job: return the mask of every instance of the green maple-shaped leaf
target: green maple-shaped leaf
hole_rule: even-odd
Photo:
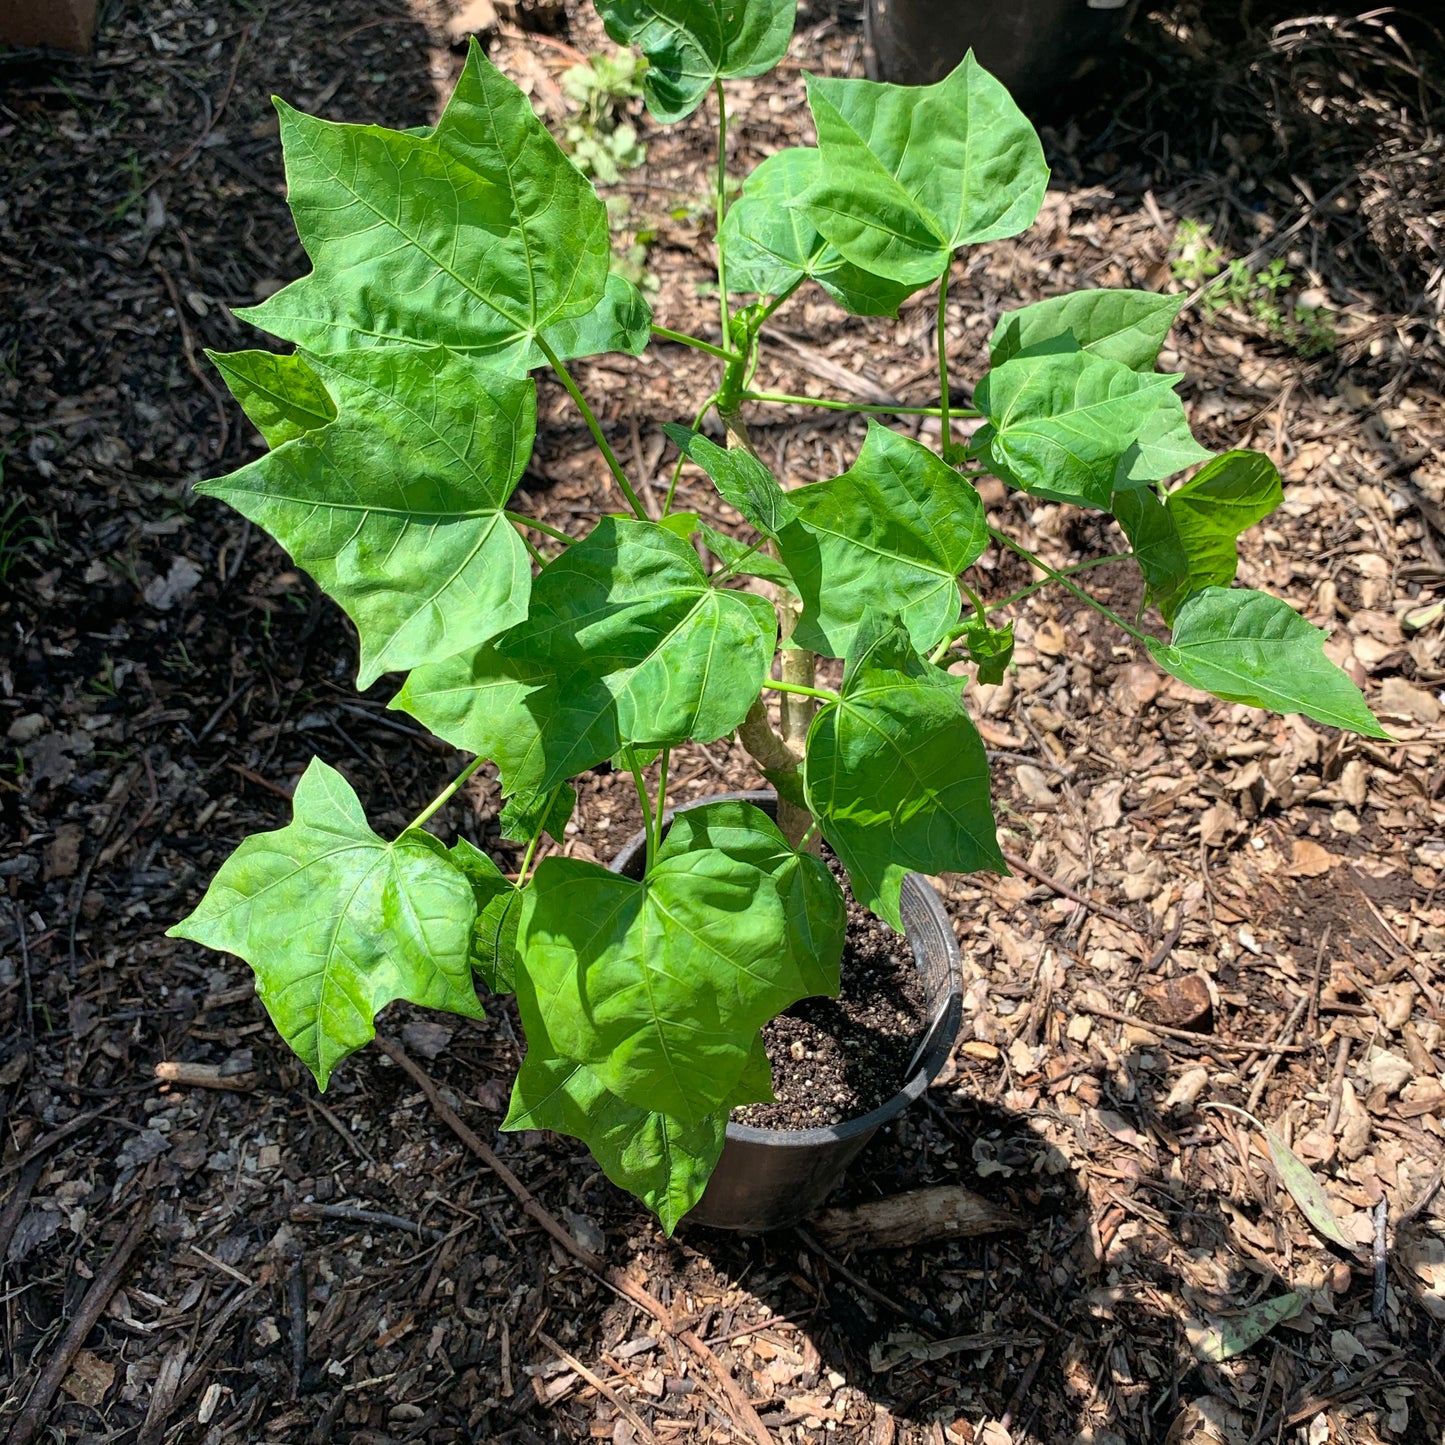
[[[527,550],[503,510],[532,450],[537,402],[532,381],[510,379],[446,349],[375,348],[307,359],[310,369],[334,391],[338,404],[336,419],[303,433],[235,473],[197,485],[197,491],[221,498],[271,533],[355,621],[360,638],[359,685],[365,687],[384,671],[414,668],[485,640],[526,617],[531,575]]]
[[[1118,492],[1114,498],[1114,513],[1130,541],[1149,588],[1149,596],[1168,623],[1180,605],[1193,592],[1209,586],[1227,587],[1233,580],[1238,566],[1237,539],[1242,532],[1271,513],[1283,497],[1278,471],[1262,453],[1238,450],[1217,457],[1162,501],[1148,488]]]
[[[1082,290],[1042,301],[1002,315],[989,340],[990,365],[997,368],[1023,351],[1068,334],[1083,350],[1143,372],[1152,371],[1163,343],[1186,297],[1123,289]]]
[[[968,872],[983,869],[1008,872],[998,845],[990,803],[989,769],[983,742],[962,704],[960,682],[916,655],[899,620],[873,617],[860,629],[845,672],[840,701],[823,705],[813,721],[807,741],[805,775],[807,802],[825,837],[845,863],[856,899],[901,932],[900,889],[906,873]]]
[[[544,858],[525,893],[519,938],[523,962],[517,980],[517,998],[525,1033],[533,1047],[587,1064],[607,1090],[637,1107],[666,1113],[686,1124],[699,1123],[733,1096],[761,1025],[806,993],[807,985],[785,945],[787,922],[775,882],[765,870],[715,849],[674,851],[664,846],[644,880],[631,880],[579,859]]]
[[[336,408],[323,383],[302,354],[282,355],[256,350],[222,353],[207,350],[206,354],[221,373],[232,394],[270,447],[276,448],[302,434],[319,429],[335,418]]]
[[[610,249],[605,207],[535,115],[527,98],[487,60],[473,40],[461,77],[436,128],[422,133],[328,122],[297,111],[278,100],[290,206],[313,270],[262,303],[237,314],[316,353],[379,345],[443,345],[476,353],[504,370],[521,371],[541,360],[535,340],[555,326],[594,313],[607,297]]]
[[[515,1082],[504,1130],[549,1129],[584,1141],[610,1181],[634,1194],[657,1213],[668,1236],[700,1198],[721,1153],[730,1109],[746,1103],[772,1101],[769,1060],[758,1036],[748,1064],[732,1095],[718,1110],[691,1124],[626,1102],[605,1088],[594,1071],[578,1061],[548,1055],[531,1041]]]
[[[1389,738],[1369,709],[1356,685],[1322,651],[1327,634],[1314,627],[1279,598],[1257,591],[1210,586],[1191,595],[1175,616],[1170,644],[1150,640],[1149,651],[1166,671],[1190,685],[1212,693],[1225,700],[1285,713],[1301,712],[1319,722],[1378,738]]]
[[[785,948],[805,996],[835,996],[839,988],[839,967],[847,923],[844,892],[821,857],[794,850],[774,822],[765,813],[747,802],[731,801],[706,804],[678,812],[672,822],[660,857],[711,848],[770,875],[784,904],[786,923]]]
[[[715,80],[761,75],[776,66],[786,53],[796,18],[796,0],[595,0],[610,37],[619,44],[636,46],[647,57],[648,67],[643,78],[644,97],[651,114],[664,124],[680,120],[696,109]]]
[[[817,179],[821,153],[815,149],[798,147],[781,151],[765,159],[745,180],[740,197],[728,210],[720,238],[730,290],[779,297],[804,279],[813,279],[851,314],[897,316],[898,307],[918,287],[875,276],[845,260],[839,251],[818,232],[805,210],[794,204]]]
[[[1162,397],[1179,378],[1139,371],[1072,346],[1067,349],[1051,349],[1019,355],[986,374],[976,389],[976,403],[989,421],[973,443],[1005,479],[1040,497],[1108,510],[1119,464],[1159,407]]]
[[[978,64],[971,51],[949,76],[930,86],[904,86],[853,79],[807,77],[808,96],[816,124],[821,158],[815,181],[795,203],[844,258],[867,273],[912,286],[928,284],[943,275],[957,246],[1015,235],[1033,223],[1042,202],[1049,173],[1037,135],[1002,84]]]
[[[1158,397],[1156,408],[1145,421],[1137,436],[1116,464],[1113,485],[1120,489],[1143,486],[1212,459],[1215,455],[1200,445],[1193,436],[1181,398],[1173,390],[1164,390]]]
[[[870,420],[864,445],[854,465],[841,476],[801,487],[785,494],[798,518],[778,532],[779,550],[804,602],[804,611],[793,636],[798,645],[836,657],[846,656],[862,620],[874,610],[900,614],[920,650],[934,645],[960,614],[958,575],[980,556],[987,544],[986,519],[975,488],[924,446]]]
[[[424,836],[411,832],[390,843],[371,831],[356,795],[339,773],[314,758],[295,790],[292,822],[282,829],[248,837],[223,864],[196,910],[167,933],[241,956],[256,972],[257,992],[279,1032],[325,1088],[335,1064],[374,1038],[374,1014],[397,998],[469,1017],[483,1017],[472,982],[470,951],[476,905],[471,881]]]
[[[711,586],[691,545],[657,524],[608,516],[584,539],[568,548],[536,576],[528,619],[493,644],[413,671],[395,702],[447,741],[497,762],[507,794],[538,795],[629,745],[664,746],[690,739],[706,743],[727,734],[743,720],[767,673],[776,642],[776,615],[760,596]]]

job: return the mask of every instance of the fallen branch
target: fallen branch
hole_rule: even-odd
[[[90,1332],[114,1294],[134,1252],[149,1232],[150,1210],[143,1206],[126,1234],[94,1278],[80,1305],[7,1436],[6,1445],[30,1445],[40,1430],[53,1398]]]
[[[223,1076],[218,1065],[175,1061],[162,1061],[155,1065],[154,1073],[158,1081],[188,1087],[195,1087],[242,1093],[252,1091],[256,1084],[254,1071]]]
[[[811,1227],[825,1244],[842,1252],[902,1248],[930,1240],[967,1237],[1025,1227],[1022,1218],[959,1186],[941,1186],[907,1192],[850,1207],[827,1209],[811,1220]]]
[[[458,1115],[445,1103],[432,1079],[393,1040],[377,1037],[376,1046],[411,1077],[425,1095],[434,1112],[492,1172],[517,1200],[523,1211],[576,1260],[615,1291],[654,1316],[665,1330],[701,1360],[717,1379],[737,1418],[736,1422],[760,1445],[775,1445],[756,1412],[728,1370],[693,1330],[680,1328],[667,1307],[621,1270],[608,1267],[599,1257],[581,1245],[569,1231],[537,1201],[528,1189]]]

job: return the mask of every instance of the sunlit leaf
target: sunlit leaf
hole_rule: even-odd
[[[257,350],[222,353],[207,350],[206,354],[220,372],[232,394],[271,448],[276,448],[302,434],[324,426],[336,417],[336,407],[325,387],[302,354],[283,355]]]
[[[1131,290],[1101,289],[1076,291],[1005,313],[996,325],[989,342],[990,365],[997,368],[1026,349],[1068,333],[1083,350],[1141,371],[1152,371],[1160,349],[1186,297]]]

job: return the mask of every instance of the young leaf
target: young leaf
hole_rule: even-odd
[[[1151,372],[1163,343],[1186,297],[1131,290],[1102,289],[1078,291],[1042,301],[1003,315],[996,325],[989,342],[990,366],[997,368],[1026,349],[1068,333],[1083,350],[1142,372]]]
[[[221,498],[272,534],[353,619],[360,635],[359,686],[366,687],[385,671],[403,670],[443,658],[499,633],[525,617],[532,574],[526,548],[503,510],[532,450],[536,412],[534,383],[503,376],[447,349],[374,348],[307,360],[340,401],[337,417],[226,477],[198,484],[196,491]]]
[[[775,883],[765,871],[710,848],[660,856],[644,881],[634,881],[579,859],[548,857],[539,865],[525,894],[519,938],[523,962],[517,981],[518,1006],[530,1044],[589,1065],[604,1087],[626,1101],[695,1125],[733,1096],[761,1026],[807,990],[785,945],[786,921]]]
[[[1001,683],[1013,654],[1014,646],[1014,623],[1011,619],[1001,628],[996,629],[985,624],[969,628],[963,636],[969,659],[976,664],[976,675],[978,683],[996,685]]]
[[[580,316],[563,318],[545,328],[541,336],[562,361],[614,352],[640,356],[651,340],[652,310],[642,293],[629,281],[614,271],[607,276],[603,297],[593,309]],[[510,374],[517,374],[546,364],[546,356],[535,342],[519,354],[508,366]]]
[[[322,121],[278,101],[290,207],[314,270],[257,306],[236,313],[271,332],[319,353],[386,344],[443,345],[485,356],[502,369],[525,370],[536,353],[535,337],[558,323],[594,312],[606,295],[611,247],[605,207],[536,116],[527,97],[489,62],[474,40],[455,90],[435,130],[424,135]]]
[[[1165,505],[1190,562],[1190,590],[1206,586],[1227,586],[1235,577],[1238,559],[1236,541],[1242,532],[1273,512],[1284,499],[1279,473],[1267,456],[1253,451],[1237,450],[1221,455],[1167,497]]]
[[[1326,634],[1308,623],[1279,598],[1257,591],[1210,586],[1191,595],[1177,611],[1170,645],[1151,640],[1148,649],[1162,668],[1181,680],[1229,701],[1286,713],[1301,712],[1319,722],[1373,737],[1389,739],[1349,677],[1323,654]]]
[[[776,66],[786,53],[795,22],[796,0],[635,0],[595,0],[609,35],[618,44],[637,46],[650,62],[643,78],[643,92],[650,114],[665,124],[683,119],[698,107],[714,80],[761,75]]]
[[[1134,441],[1120,459],[1116,467],[1113,484],[1118,489],[1143,486],[1152,481],[1161,480],[1212,458],[1214,454],[1199,445],[1192,434],[1182,400],[1173,390],[1164,392]]]
[[[283,355],[258,350],[218,353],[207,349],[206,354],[220,372],[232,394],[271,448],[276,448],[302,434],[324,426],[336,417],[336,407],[322,382],[301,354]]]
[[[797,585],[787,568],[778,560],[764,553],[756,546],[750,546],[703,523],[698,529],[704,543],[724,565],[724,569],[736,575],[754,576],[774,583],[797,595]]]
[[[1267,1335],[1275,1326],[1298,1316],[1304,1305],[1304,1297],[1295,1291],[1262,1300],[1228,1317],[1185,1321],[1185,1335],[1197,1357],[1208,1363],[1222,1363],[1242,1353]]]
[[[577,1138],[587,1145],[609,1180],[638,1197],[658,1215],[669,1237],[682,1217],[698,1202],[723,1148],[729,1109],[745,1103],[771,1100],[769,1061],[758,1037],[753,1058],[761,1057],[761,1066],[746,1070],[733,1095],[716,1111],[693,1124],[625,1102],[605,1088],[595,1072],[580,1062],[548,1055],[531,1039],[516,1080],[503,1130],[547,1129]]]
[[[1320,1235],[1353,1254],[1357,1247],[1339,1224],[1327,1195],[1315,1176],[1273,1129],[1264,1126],[1263,1131],[1271,1159],[1286,1188],[1308,1221]]]
[[[794,147],[769,156],[745,179],[740,197],[727,212],[720,239],[730,290],[778,297],[805,278],[813,279],[851,314],[897,316],[898,307],[918,287],[875,276],[848,262],[815,228],[805,211],[794,204],[817,178],[820,154],[815,148]]]
[[[471,979],[470,943],[477,907],[470,879],[415,832],[389,843],[371,831],[356,795],[340,774],[314,758],[295,790],[292,822],[282,829],[247,837],[223,864],[197,908],[167,933],[238,955],[256,971],[258,994],[278,1031],[325,1088],[335,1064],[374,1038],[374,1015],[397,998],[478,1019],[483,1016]]]
[[[752,525],[769,538],[776,538],[780,529],[796,518],[798,511],[766,466],[750,452],[742,448],[724,449],[700,433],[676,424],[664,424],[664,431],[679,449],[706,472],[722,497]]]
[[[742,722],[766,675],[776,643],[776,613],[765,600],[749,593],[711,586],[692,546],[653,523],[607,516],[587,538],[569,547],[534,579],[529,618],[496,643],[414,671],[392,705],[403,708],[444,739],[498,763],[505,793],[537,794],[615,754],[626,744],[665,746],[691,738],[704,743],[721,737]]]
[[[1027,492],[1046,498],[1104,509],[1109,508],[1117,465],[1158,407],[1162,396],[1179,378],[1140,372],[1079,349],[1018,356],[986,374],[976,389],[976,402],[993,429],[987,436],[988,459]]]
[[[870,420],[864,445],[854,465],[843,475],[786,493],[799,518],[779,532],[779,550],[805,604],[794,637],[798,645],[836,657],[847,656],[861,622],[873,610],[900,614],[919,650],[931,647],[960,616],[957,576],[981,555],[987,544],[986,522],[977,491],[926,447]]]
[[[807,996],[835,996],[839,988],[839,966],[847,924],[846,905],[841,888],[821,857],[793,850],[775,823],[756,807],[742,802],[717,802],[677,812],[658,855],[659,862],[679,854],[710,848],[766,872],[774,881],[784,907],[788,958]]]
[[[978,64],[971,51],[949,76],[930,86],[901,86],[855,79],[807,77],[808,97],[817,128],[821,160],[813,185],[796,201],[820,233],[849,261],[866,272],[914,287],[939,279],[959,246],[1018,234],[1034,221],[1041,204],[1049,174],[1037,135],[1002,84]]]
[[[899,901],[902,878],[909,872],[1008,871],[998,846],[990,802],[988,763],[984,746],[961,701],[961,683],[915,654],[900,621],[869,619],[858,631],[854,652],[849,658],[839,703],[826,703],[813,720],[807,742],[805,777],[808,803],[825,836],[846,865],[857,899],[901,932]]]

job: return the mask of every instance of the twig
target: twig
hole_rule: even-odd
[[[1157,1034],[1216,1049],[1257,1054],[1306,1052],[1309,1046],[1258,1041],[1228,1040],[1152,1022],[1135,1015],[1125,1014],[1078,1000],[1074,1005],[1079,1011],[1120,1023],[1144,1029]]]
[[[1007,1431],[1032,1386],[1048,1348],[1047,1344],[1042,1344],[1038,1348],[1016,1387],[1000,1420],[1002,1430]]]
[[[1045,886],[1064,897],[1068,898],[1098,914],[1121,924],[1142,937],[1139,929],[1129,918],[1120,911],[1086,896],[1068,886],[1009,850],[1002,850],[1004,857],[1011,866],[1032,877]]]
[[[1445,1166],[1436,1169],[1434,1177],[1426,1186],[1416,1201],[1396,1219],[1396,1235],[1398,1240],[1401,1230],[1418,1217],[1429,1204],[1445,1180]]]
[[[1189,919],[1189,911],[1182,903],[1178,909],[1175,923],[1170,928],[1161,942],[1145,964],[1142,973],[1147,974],[1155,972],[1163,963],[1178,942]]]
[[[801,1242],[827,1264],[831,1269],[864,1295],[925,1332],[935,1339],[940,1336],[936,1325],[910,1306],[899,1303],[881,1291],[843,1264],[827,1251],[804,1228],[796,1227],[795,1232]]]
[[[658,1445],[656,1437],[644,1419],[615,1391],[597,1375],[543,1331],[538,1331],[536,1336],[545,1347],[550,1350],[568,1367],[595,1389],[626,1417],[643,1440]]]
[[[296,1401],[300,1395],[308,1351],[307,1293],[303,1254],[298,1249],[291,1258],[286,1284],[292,1365],[291,1401]]]
[[[15,1170],[21,1169],[40,1157],[52,1147],[105,1113],[109,1105],[102,1104],[73,1118],[41,1138],[22,1153],[0,1165],[0,1179]]]
[[[423,1226],[417,1222],[394,1214],[347,1205],[305,1202],[293,1206],[290,1211],[290,1219],[300,1222],[331,1219],[397,1229],[428,1240],[432,1243],[439,1243],[447,1237],[444,1231]]]
[[[1349,1036],[1342,1036],[1339,1041],[1331,1078],[1330,1101],[1329,1109],[1323,1126],[1325,1134],[1332,1135],[1337,1128],[1342,1105],[1342,1097],[1343,1083],[1351,1048],[1351,1040]]]
[[[86,1338],[114,1294],[134,1252],[150,1231],[150,1210],[143,1206],[126,1234],[94,1278],[77,1311],[49,1359],[7,1437],[6,1445],[31,1445],[41,1427],[54,1396]]]
[[[1384,1319],[1387,1302],[1387,1268],[1388,1256],[1386,1236],[1388,1217],[1388,1200],[1383,1195],[1373,1210],[1374,1235],[1372,1250],[1373,1273],[1372,1318],[1376,1323]]]
[[[25,1208],[44,1167],[41,1160],[35,1159],[25,1168],[0,1213],[0,1267],[3,1267],[11,1241]]]
[[[1245,1107],[1247,1112],[1254,1113],[1268,1081],[1275,1069],[1281,1056],[1277,1051],[1265,1057],[1250,1093]],[[1279,1043],[1286,1046],[1292,1042],[1294,1033],[1309,1004],[1309,994],[1299,999],[1279,1035]],[[1248,1059],[1243,1067],[1248,1068]]]
[[[217,1065],[176,1061],[163,1061],[155,1064],[154,1073],[157,1080],[166,1083],[240,1093],[251,1092],[255,1086],[255,1072],[227,1075],[221,1074]]]
[[[620,1294],[655,1317],[664,1328],[697,1356],[716,1377],[739,1423],[758,1445],[774,1445],[771,1437],[734,1378],[693,1329],[680,1328],[669,1309],[643,1287],[619,1269],[607,1267],[601,1259],[579,1243],[571,1233],[542,1206],[516,1176],[443,1100],[434,1082],[393,1040],[377,1037],[376,1046],[411,1077],[425,1095],[434,1112],[491,1171],[517,1200],[523,1211],[578,1262]]]
[[[317,1112],[355,1155],[373,1167],[377,1165],[376,1159],[329,1108],[318,1099],[307,1097],[305,1102]]]

